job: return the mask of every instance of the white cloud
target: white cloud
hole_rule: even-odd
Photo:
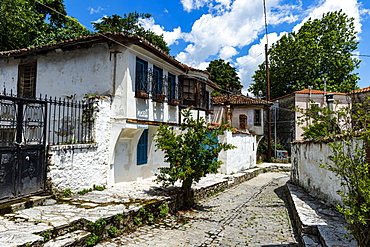
[[[99,13],[104,10],[105,10],[103,7],[99,6],[95,9],[92,7],[90,7],[88,8],[90,12],[90,14],[94,14]]]
[[[260,1],[248,0],[236,0],[232,2],[227,0],[218,0],[217,2],[225,6],[229,6],[229,9],[225,8],[220,12],[218,7],[209,5],[218,13],[216,14],[209,13],[202,15],[199,19],[194,22],[191,32],[183,35],[185,41],[190,43],[183,52],[177,54],[177,59],[186,64],[191,64],[196,67],[202,62],[207,60],[211,56],[218,55],[226,59],[238,54],[237,50],[250,44],[257,39],[259,34],[264,31],[264,23],[263,6]],[[291,22],[296,21],[297,17],[293,14],[293,10],[301,8],[295,5],[289,7],[285,5],[279,5],[280,0],[269,0],[267,5],[269,24],[276,25],[285,22]],[[196,5],[194,1],[186,1],[189,3]],[[202,1],[204,5],[208,1]]]
[[[226,46],[221,48],[219,53],[219,57],[224,60],[227,60],[233,56],[238,54],[238,52],[234,47],[230,46]]]
[[[369,10],[363,10],[357,0],[347,0],[343,1],[333,0],[321,0],[319,4],[320,5],[312,6],[307,10],[306,16],[301,23],[295,26],[293,30],[296,31],[310,18],[314,19],[321,18],[323,14],[332,11],[337,11],[342,9],[348,16],[354,18],[355,30],[359,33],[361,33],[361,26],[362,28],[361,19],[361,15],[364,14],[369,13]]]
[[[177,40],[183,37],[183,34],[181,30],[181,27],[174,28],[172,31],[165,31],[163,26],[161,26],[157,24],[155,24],[155,20],[152,18],[148,18],[150,19],[141,19],[140,22],[143,26],[145,29],[149,29],[151,30],[155,33],[159,35],[163,34],[164,38],[168,45],[176,44]]]
[[[240,57],[236,59],[236,64],[235,64],[238,69],[238,73],[242,83],[244,87],[242,92],[246,92],[252,80],[251,78],[254,73],[254,71],[258,69],[258,65],[265,61],[265,54],[266,34],[260,39],[259,43],[252,46],[251,47],[248,52],[248,55]],[[273,33],[268,34],[269,46],[273,43],[280,39],[280,38],[288,32],[283,32],[279,34]]]
[[[190,12],[193,10],[198,9],[204,6],[211,1],[209,0],[181,0],[181,4],[182,4],[185,11]]]

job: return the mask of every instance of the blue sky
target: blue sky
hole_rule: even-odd
[[[64,0],[68,15],[76,18],[84,25],[92,29],[91,22],[96,21],[104,16],[116,14],[121,15],[135,11],[142,13],[150,13],[153,17],[143,23],[144,27],[149,28],[158,34],[163,34],[171,50],[170,54],[180,61],[190,66],[201,69],[205,69],[210,61],[221,58],[235,66],[241,78],[245,93],[251,81],[251,76],[259,64],[263,62],[264,58],[265,31],[264,22],[263,0],[130,0]],[[355,18],[355,25],[360,43],[356,53],[364,56],[360,56],[361,61],[361,68],[357,71],[361,78],[358,86],[362,88],[370,86],[370,0],[265,0],[266,4],[268,28],[268,40],[270,45],[285,33],[296,29],[310,17],[319,19],[324,13],[341,9],[350,16]]]

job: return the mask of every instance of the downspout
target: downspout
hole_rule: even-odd
[[[116,84],[117,68],[117,52],[112,53],[114,54],[114,59],[113,63],[114,61],[113,72],[113,88],[112,93],[113,91],[113,96],[115,96],[116,88]]]

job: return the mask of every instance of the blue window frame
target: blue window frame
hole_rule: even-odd
[[[148,92],[147,78],[148,64],[147,62],[139,58],[136,58],[136,66],[135,85],[135,90],[138,91],[143,91]]]
[[[170,100],[173,99],[177,99],[176,80],[176,79],[175,75],[169,73],[168,76],[169,93],[169,95],[168,95]]]
[[[138,165],[147,163],[148,151],[148,129],[145,129],[141,135],[137,147],[137,163]]]
[[[160,68],[156,66],[153,66],[153,93],[156,94],[163,94],[163,70]]]

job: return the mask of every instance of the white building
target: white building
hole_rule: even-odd
[[[22,97],[34,98],[41,94],[68,99],[80,100],[87,95],[97,97],[97,110],[95,122],[95,142],[93,146],[94,156],[87,155],[86,147],[76,145],[67,149],[71,150],[62,154],[60,147],[52,149],[58,156],[52,156],[49,175],[56,187],[78,188],[89,187],[93,184],[110,184],[153,176],[157,168],[164,165],[163,153],[156,152],[152,137],[160,123],[180,124],[180,109],[192,106],[195,117],[202,116],[209,120],[210,108],[210,92],[217,86],[208,79],[209,73],[191,68],[181,63],[140,37],[106,32],[103,36],[99,34],[47,45],[12,51],[0,52],[0,79],[6,89]],[[85,163],[84,166],[73,165],[71,169],[64,169],[67,164],[66,160]],[[86,181],[78,182],[73,180],[84,180],[80,177],[85,177]],[[67,156],[60,159],[60,155]],[[71,170],[64,174],[65,170]]]

